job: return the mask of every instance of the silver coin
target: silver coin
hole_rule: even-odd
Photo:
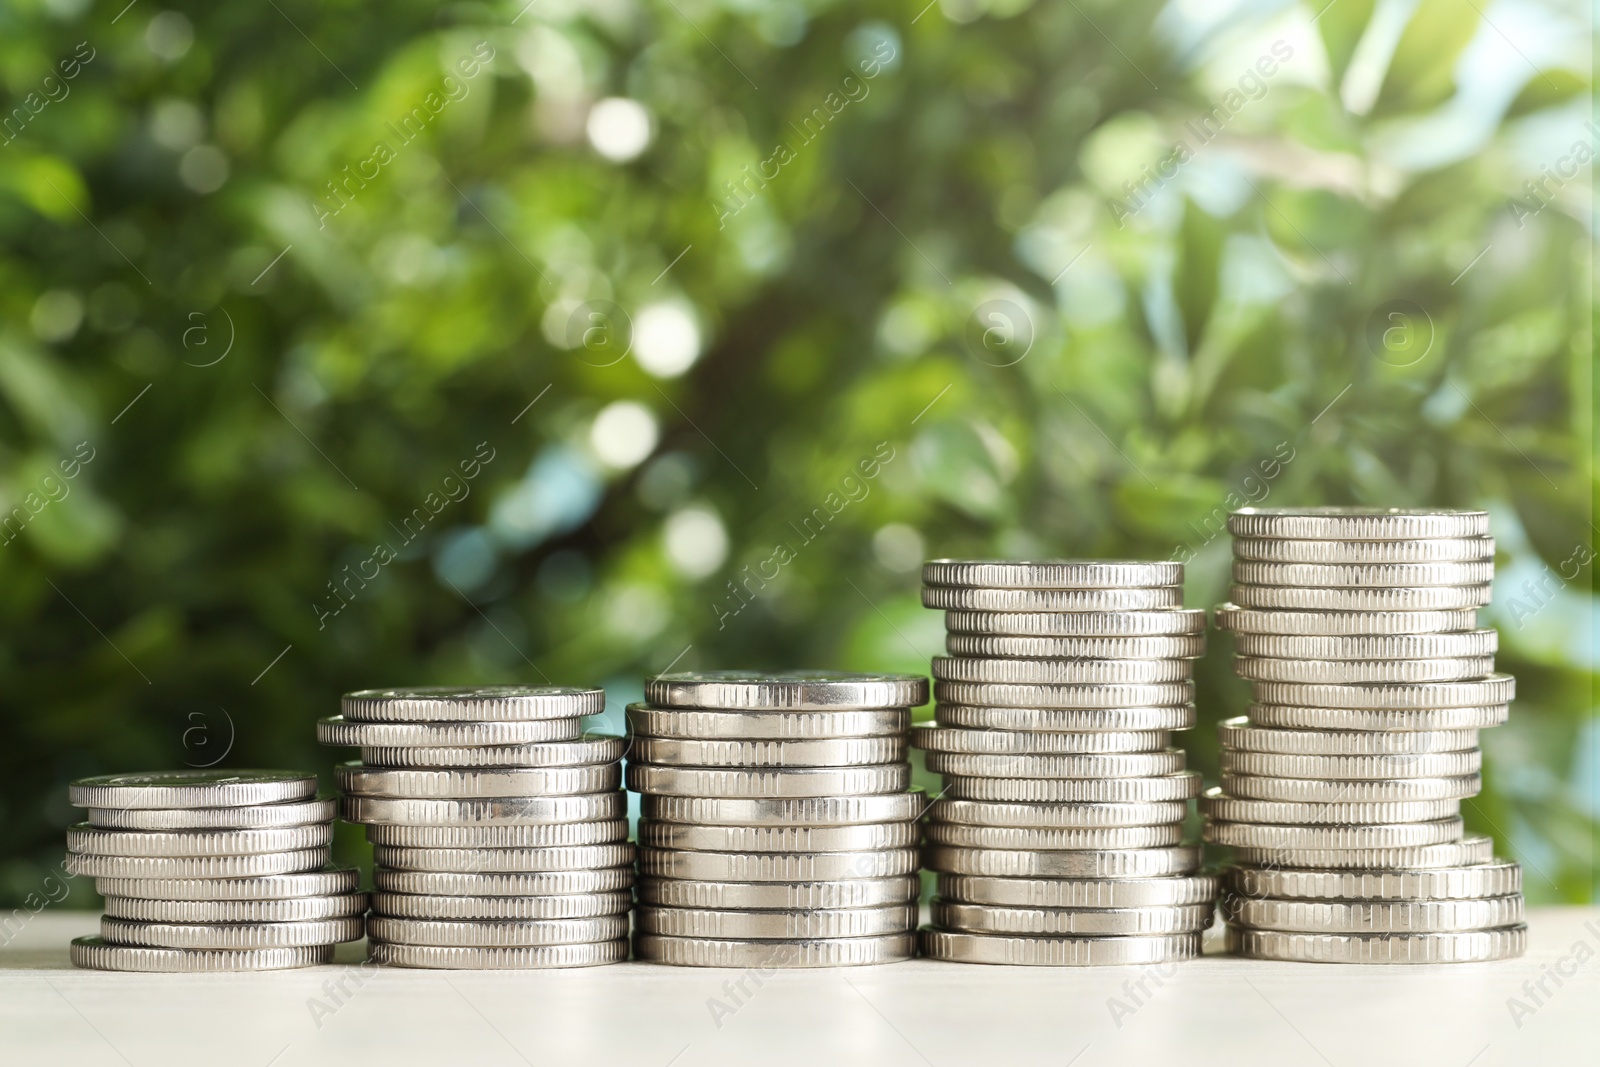
[[[550,824],[498,824],[455,826],[419,825],[373,825],[366,828],[366,839],[374,845],[456,849],[546,847],[606,844],[626,840],[628,833],[628,822],[626,818]]]
[[[1519,957],[1526,952],[1527,926],[1521,925],[1492,930],[1446,933],[1385,934],[1309,934],[1227,927],[1226,951],[1251,958],[1298,962],[1386,964],[1411,964],[1481,962]]]
[[[70,947],[71,963],[80,968],[116,971],[187,973],[230,971],[261,971],[297,968],[331,963],[333,956],[333,945],[219,951],[157,948],[109,944],[97,936],[74,938]]]
[[[627,748],[625,739],[613,736],[592,735],[582,740],[507,746],[458,747],[382,747],[364,746],[360,748],[361,761],[369,767],[398,768],[547,768],[612,763],[621,759]]]
[[[373,895],[373,909],[376,915],[410,918],[445,920],[508,920],[578,918],[608,915],[625,915],[632,908],[633,896],[627,889],[620,891],[520,897],[473,897],[379,892]]]
[[[1079,850],[1136,849],[1166,847],[1181,844],[1184,836],[1182,822],[1151,826],[1055,828],[990,826],[929,822],[924,831],[927,844],[957,847],[1014,850]]]
[[[922,580],[927,585],[1019,589],[1119,589],[1183,585],[1184,564],[1170,561],[1070,560],[968,560],[938,559],[923,563]]]
[[[486,687],[423,687],[359,691],[346,694],[341,701],[341,712],[346,722],[425,723],[570,719],[602,713],[605,709],[604,689],[549,686],[490,686]]]
[[[378,845],[374,847],[375,862],[390,869],[460,873],[540,872],[600,869],[626,865],[634,860],[634,845],[624,841],[609,844],[516,848],[433,848]]]
[[[1171,744],[1170,732],[1163,730],[1147,731],[1049,732],[975,729],[938,725],[913,727],[911,738],[912,746],[929,752],[1002,755],[1025,754],[1049,755],[1054,754],[1123,753],[1153,752],[1165,749]]]
[[[1247,799],[1309,803],[1382,803],[1458,799],[1474,796],[1481,791],[1482,781],[1479,775],[1444,778],[1405,778],[1381,780],[1316,780],[1223,773],[1221,787],[1229,795]]]
[[[703,852],[648,848],[639,848],[639,871],[643,876],[701,881],[752,882],[806,882],[890,877],[915,873],[919,867],[917,850],[913,848],[817,853],[749,853]]]
[[[89,808],[85,818],[89,826],[105,829],[162,831],[183,830],[258,829],[296,826],[330,822],[337,816],[337,801],[331,798],[217,808],[136,809],[108,808]]]
[[[1068,659],[972,658],[935,656],[931,662],[932,675],[938,681],[1027,684],[1142,684],[1185,681],[1192,677],[1192,665],[1188,660],[1092,659]]]
[[[1198,795],[1202,787],[1199,773],[1187,771],[1180,774],[1135,778],[1077,779],[976,778],[945,775],[942,796],[956,799],[1036,803],[1137,802],[1183,800]]]
[[[1295,825],[1208,821],[1203,829],[1203,840],[1211,844],[1269,849],[1287,848],[1338,849],[1414,847],[1460,841],[1464,833],[1462,820],[1458,815],[1433,820],[1403,823],[1360,825]]]
[[[620,962],[628,958],[629,944],[626,938],[595,943],[520,947],[445,946],[407,945],[384,942],[368,942],[368,960],[379,965],[431,969],[510,970],[589,967]]]
[[[742,768],[839,767],[890,764],[905,760],[907,743],[904,736],[799,740],[695,740],[639,736],[635,738],[629,759],[652,764],[685,767],[737,767]]]
[[[1349,661],[1278,659],[1238,656],[1233,663],[1235,674],[1250,680],[1326,684],[1431,682],[1482,678],[1494,672],[1494,656],[1486,656],[1445,659],[1414,659]]]
[[[1254,698],[1258,703],[1330,708],[1339,707],[1389,710],[1432,709],[1451,707],[1475,707],[1508,703],[1515,697],[1515,679],[1508,674],[1496,673],[1479,680],[1420,683],[1339,685],[1267,682],[1251,682]]]
[[[329,863],[330,848],[324,847],[266,854],[200,857],[146,857],[104,856],[69,853],[65,868],[75,875],[99,878],[160,879],[221,879],[252,878],[267,875],[315,871]]]
[[[911,958],[916,950],[916,934],[908,932],[880,936],[783,941],[694,938],[642,933],[634,935],[634,951],[637,959],[666,965],[754,969],[764,972],[769,969],[871,965],[895,962]]]
[[[1121,589],[1029,589],[983,588],[924,585],[920,593],[924,607],[953,611],[1036,613],[1053,612],[1128,612],[1180,608],[1182,604],[1182,586],[1161,586]]]
[[[1244,927],[1306,933],[1426,933],[1490,929],[1522,924],[1525,917],[1521,894],[1462,900],[1427,900],[1367,902],[1344,902],[1224,897],[1221,909],[1227,921]]]
[[[455,947],[539,947],[555,945],[582,944],[616,940],[628,936],[629,916],[622,914],[578,918],[523,920],[434,920],[375,915],[368,920],[368,935],[373,941],[395,944]]]
[[[1258,586],[1329,587],[1421,587],[1482,585],[1493,579],[1494,564],[1492,560],[1406,563],[1338,564],[1249,561],[1236,559],[1232,566],[1232,578],[1235,583]]]
[[[96,891],[106,898],[132,898],[155,901],[263,901],[350,894],[357,890],[360,877],[358,870],[347,868],[329,868],[303,872],[250,877],[159,879],[128,877],[96,877]]]
[[[69,784],[69,803],[77,807],[154,809],[231,807],[307,800],[316,797],[317,776],[294,771],[206,769],[108,775],[79,779]]]
[[[1192,703],[1167,706],[1087,709],[990,707],[949,703],[936,705],[935,718],[940,726],[1039,733],[1070,733],[1120,731],[1184,730],[1194,727],[1197,717],[1196,707]]]
[[[1253,898],[1287,898],[1366,901],[1387,900],[1469,899],[1520,894],[1523,876],[1519,864],[1492,860],[1487,863],[1450,868],[1403,870],[1352,870],[1326,871],[1234,866],[1223,872],[1232,894]]]
[[[1471,607],[1452,610],[1259,610],[1225,602],[1215,610],[1215,622],[1218,628],[1229,632],[1284,636],[1339,636],[1414,635],[1473,630],[1477,628],[1476,609]]]
[[[1235,848],[1235,861],[1246,866],[1275,866],[1315,869],[1352,869],[1361,870],[1394,868],[1399,869],[1472,866],[1489,862],[1493,856],[1493,841],[1486,837],[1471,834],[1460,841],[1414,847],[1345,849],[1287,848]]]
[[[922,955],[931,959],[960,963],[1023,966],[1108,966],[1160,963],[1198,958],[1201,953],[1201,936],[1197,934],[1176,934],[1105,937],[1030,937],[925,929],[919,934]]]
[[[603,893],[629,889],[634,885],[636,874],[632,865],[609,868],[544,872],[474,873],[374,869],[373,884],[377,892],[443,896],[504,897],[562,896],[586,893]]]
[[[977,933],[1031,936],[1073,936],[1084,937],[1199,933],[1211,927],[1215,908],[1209,903],[1181,906],[1160,906],[1110,909],[1006,907],[936,899],[931,902],[931,918],[934,925],[943,929]]]
[[[764,910],[718,910],[640,905],[635,912],[635,928],[639,933],[675,937],[770,941],[863,937],[914,933],[918,920],[918,907],[913,902],[876,907],[836,909]]]
[[[781,711],[708,711],[686,708],[666,709],[631,703],[627,709],[628,729],[634,735],[691,740],[726,739],[776,740],[799,740],[896,736],[903,735],[912,722],[909,709],[832,710],[817,712]]]
[[[1145,684],[1065,685],[935,682],[934,698],[943,704],[960,704],[1022,708],[1118,708],[1191,704],[1194,700],[1194,685],[1192,681]]]
[[[363,936],[364,920],[359,916],[288,922],[224,923],[175,923],[130,921],[107,916],[101,919],[101,938],[111,944],[206,950],[239,950],[326,945],[359,940]]]
[[[950,901],[1019,908],[1080,909],[1114,909],[1203,905],[1209,912],[1218,894],[1218,879],[1213,875],[1199,875],[1114,879],[1040,879],[941,874],[936,876],[938,896]]]
[[[1180,846],[1140,849],[1061,851],[1039,851],[968,848],[934,845],[924,848],[924,866],[941,873],[1023,878],[1136,878],[1191,874],[1199,869],[1201,861],[1200,846]]]
[[[328,845],[332,838],[331,822],[289,827],[229,830],[183,830],[141,831],[97,828],[83,822],[68,828],[67,839],[69,852],[86,855],[142,857],[209,857],[252,855],[310,849]]]
[[[1489,534],[1488,511],[1477,510],[1320,506],[1307,508],[1242,508],[1228,515],[1228,532],[1235,537],[1302,539],[1358,540],[1362,541],[1478,537]]]
[[[312,896],[265,900],[168,900],[127,897],[107,897],[104,902],[104,914],[112,918],[141,922],[192,924],[197,923],[283,923],[360,916],[366,912],[369,902],[367,894],[354,892],[330,896]]]
[[[653,705],[718,710],[803,710],[902,708],[918,706],[927,702],[927,681],[922,676],[800,670],[775,672],[733,671],[691,672],[662,675],[646,680],[646,698]]]
[[[1135,637],[1074,637],[1026,636],[949,633],[946,637],[946,649],[951,655],[983,657],[1122,659],[1156,660],[1169,659],[1186,660],[1199,658],[1205,651],[1205,634]]]
[[[1151,611],[1087,611],[1059,612],[966,611],[946,610],[945,629],[950,633],[1044,637],[1140,637],[1203,634],[1206,627],[1205,612],[1199,609],[1166,609]]]
[[[797,798],[662,796],[641,796],[640,801],[642,818],[663,822],[727,826],[752,826],[775,825],[813,827],[895,822],[917,819],[928,803],[922,791],[870,795]]]
[[[1220,753],[1219,766],[1222,773],[1287,778],[1352,780],[1457,777],[1478,773],[1482,764],[1481,750],[1346,756],[1305,755],[1224,750]]]
[[[917,901],[922,884],[915,874],[897,876],[789,883],[781,882],[762,883],[653,878],[644,880],[638,887],[639,904],[678,908],[730,910],[783,910],[869,908]]]
[[[1493,560],[1496,544],[1492,537],[1471,537],[1372,541],[1356,541],[1323,539],[1233,538],[1232,549],[1234,558],[1287,563],[1343,564],[1417,563]]]
[[[1223,747],[1243,751],[1309,755],[1393,755],[1461,751],[1475,748],[1478,743],[1478,731],[1473,729],[1451,730],[1359,731],[1299,730],[1254,726],[1247,717],[1238,717],[1219,723],[1218,738]]]
[[[426,826],[539,825],[622,818],[627,816],[627,794],[612,788],[603,792],[562,796],[500,797],[469,799],[420,799],[365,797],[343,797],[340,802],[341,817],[348,822],[376,825],[392,824]]]
[[[622,781],[621,765],[614,762],[573,767],[506,769],[498,770],[397,769],[369,768],[357,763],[342,764],[335,768],[339,789],[353,796],[378,796],[409,799],[449,799],[552,796],[601,793],[618,789]]]
[[[1413,709],[1302,708],[1287,705],[1254,704],[1249,707],[1249,717],[1256,726],[1293,729],[1359,731],[1404,731],[1471,730],[1490,728],[1504,723],[1508,717],[1509,705],[1503,704],[1480,707]]]
[[[1455,586],[1359,588],[1323,588],[1299,586],[1261,586],[1235,583],[1229,590],[1230,602],[1244,609],[1280,609],[1291,611],[1383,612],[1408,612],[1474,609],[1489,604],[1491,597],[1491,585]]]
[[[1491,656],[1498,650],[1498,631],[1490,628],[1451,633],[1353,635],[1347,636],[1285,635],[1240,633],[1234,638],[1237,655],[1275,659],[1327,660],[1344,661],[1450,659]]]
[[[996,755],[929,752],[924,758],[928,772],[968,777],[1027,778],[1066,778],[1085,779],[1164,776],[1181,772],[1186,764],[1183,750],[1170,749],[1160,752],[1057,755]]]
[[[811,767],[776,769],[740,769],[661,766],[630,761],[627,768],[627,788],[639,793],[678,796],[729,798],[813,798],[840,795],[866,795],[903,792],[911,782],[911,767],[906,762],[852,767]]]
[[[321,744],[345,747],[377,746],[390,747],[462,747],[518,745],[575,740],[583,734],[582,721],[576,717],[511,721],[424,722],[376,722],[346,721],[342,715],[319,719],[316,725],[317,739]]]
[[[1042,804],[1012,803],[954,799],[946,797],[938,799],[929,807],[930,820],[944,823],[983,826],[1051,828],[1138,827],[1183,822],[1189,806],[1183,801],[1170,801],[1135,803],[1064,803]]]
[[[915,847],[919,840],[919,825],[913,821],[818,827],[802,826],[710,826],[640,820],[637,841],[641,847],[717,852],[836,852]]]
[[[1229,797],[1217,788],[1210,788],[1198,799],[1200,814],[1209,818],[1238,822],[1301,825],[1375,824],[1416,822],[1458,816],[1461,800],[1455,799],[1378,803],[1298,803]]]

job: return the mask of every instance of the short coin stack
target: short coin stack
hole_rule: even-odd
[[[380,964],[433,968],[506,969],[589,966],[626,960],[634,851],[627,839],[626,800],[621,785],[622,737],[583,735],[581,718],[604,710],[601,689],[508,686],[477,688],[422,688],[360,691],[342,698],[342,715],[318,722],[320,742],[360,748],[362,761],[338,768],[344,819],[365,825],[375,851],[373,914],[368,923],[369,957]]]
[[[1459,805],[1481,789],[1478,731],[1505,722],[1514,679],[1493,671],[1496,631],[1476,628],[1476,608],[1488,602],[1494,551],[1486,512],[1351,508],[1245,509],[1229,517],[1234,549],[1232,602],[1217,609],[1218,625],[1236,634],[1236,671],[1252,683],[1250,715],[1222,723],[1222,786],[1201,798],[1206,841],[1232,847],[1236,865],[1224,873],[1229,950],[1250,957],[1324,962],[1429,963],[1496,959],[1522,954],[1526,944],[1520,868],[1494,859],[1490,838],[1464,835]]]
[[[945,610],[948,656],[934,659],[936,725],[915,728],[912,742],[926,752],[927,769],[944,775],[944,790],[929,809],[924,863],[939,874],[931,928],[922,931],[923,954],[959,962],[1054,966],[1167,962],[1197,956],[1215,906],[1217,879],[1199,873],[1200,848],[1182,843],[1187,801],[1200,791],[1200,781],[1170,742],[1170,732],[1194,726],[1192,663],[1204,649],[1204,612],[1182,610],[1182,565],[1174,562],[933,560],[923,567],[923,604]]]
[[[335,802],[317,799],[317,776],[295,772],[203,770],[100,776],[71,783],[70,803],[88,809],[88,820],[68,830],[69,871],[93,877],[106,902],[100,936],[74,939],[69,955],[76,966],[108,970],[187,972],[285,969],[330,962],[335,943],[360,940],[367,903],[354,870],[327,869]]]
[[[923,794],[906,792],[911,778],[906,749],[911,707],[927,702],[927,681],[917,676],[810,672],[720,672],[662,675],[647,683],[648,704],[628,708],[631,742],[628,785],[641,794],[639,906],[636,913],[635,954],[638,959],[678,965],[770,968],[874,964],[904,960],[914,954],[918,891],[917,819],[923,811]]]

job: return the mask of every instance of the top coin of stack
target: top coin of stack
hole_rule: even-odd
[[[1249,957],[1333,962],[1449,962],[1518,956],[1526,943],[1518,867],[1494,860],[1489,838],[1464,835],[1459,804],[1481,788],[1478,731],[1505,721],[1514,681],[1493,671],[1496,631],[1476,628],[1476,608],[1488,602],[1494,551],[1486,512],[1358,508],[1244,509],[1228,518],[1234,549],[1232,602],[1218,608],[1218,625],[1236,634],[1236,672],[1251,681],[1254,699],[1249,715],[1222,723],[1222,786],[1202,797],[1206,841],[1232,847],[1237,865],[1225,873],[1229,949]]]
[[[635,953],[639,959],[678,965],[777,968],[885,963],[909,958],[914,952],[918,891],[916,837],[924,797],[906,791],[911,777],[905,745],[911,707],[927,702],[927,680],[914,676],[792,671],[775,673],[723,671],[661,675],[646,684],[647,704],[630,706],[629,787],[641,793],[639,906],[636,914]]]
[[[1204,650],[1204,612],[1182,610],[1182,565],[1176,562],[935,560],[924,565],[923,604],[945,610],[948,656],[933,660],[937,725],[915,728],[912,741],[926,752],[927,769],[944,774],[945,788],[931,807],[924,864],[939,873],[932,928],[923,931],[924,955],[958,962],[1051,965],[1151,963],[1198,955],[1201,932],[1211,924],[1217,881],[1197,872],[1201,850],[1181,842],[1187,799],[1199,793],[1199,776],[1184,770],[1184,753],[1170,746],[1170,733],[1194,726],[1192,663]]]
[[[70,956],[76,966],[110,970],[191,972],[282,969],[330,962],[335,943],[360,939],[367,902],[353,870],[328,869],[334,801],[317,799],[317,776],[288,771],[204,770],[99,776],[74,781],[68,790],[71,804],[88,809],[88,820],[68,830],[69,872],[93,877],[106,905],[100,936],[74,939]]]
[[[413,967],[500,969],[588,966],[626,960],[634,853],[627,838],[626,797],[620,790],[622,737],[582,734],[581,717],[604,711],[604,690],[560,687],[501,687],[368,690],[345,695],[339,715],[318,722],[318,738],[324,744],[360,747],[362,761],[338,768],[344,819],[365,825],[375,851],[373,915],[369,922],[369,955],[374,962]]]

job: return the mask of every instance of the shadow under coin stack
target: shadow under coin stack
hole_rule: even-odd
[[[334,944],[361,939],[367,901],[354,870],[327,869],[335,801],[317,799],[317,776],[295,772],[202,770],[102,776],[75,781],[68,790],[71,804],[88,809],[88,820],[68,830],[69,871],[92,877],[106,902],[100,936],[75,938],[69,954],[75,966],[105,970],[185,972],[273,970],[330,963]]]
[[[1487,960],[1521,955],[1526,945],[1520,867],[1495,859],[1490,838],[1464,835],[1459,805],[1481,789],[1478,730],[1505,722],[1514,681],[1493,671],[1496,631],[1476,628],[1476,609],[1489,601],[1494,549],[1486,512],[1347,508],[1243,509],[1228,518],[1234,551],[1232,602],[1217,609],[1218,626],[1236,634],[1236,672],[1251,681],[1254,699],[1248,716],[1222,723],[1222,786],[1201,798],[1206,841],[1233,847],[1235,866],[1224,872],[1228,949],[1248,957],[1310,962],[1429,963]]]
[[[916,822],[925,802],[921,793],[907,793],[911,773],[905,754],[911,707],[927,701],[927,681],[919,676],[808,672],[725,672],[662,675],[647,683],[647,705],[630,706],[629,787],[641,793],[639,905],[636,914],[635,955],[642,960],[688,966],[779,968],[876,964],[905,960],[914,954],[919,890]]]
[[[604,711],[604,692],[598,688],[508,687],[372,690],[347,694],[340,715],[317,724],[322,743],[360,748],[363,761],[338,768],[344,819],[364,825],[375,850],[373,914],[368,923],[369,958],[381,964],[429,968],[512,969],[591,966],[626,960],[634,851],[627,839],[626,796],[620,791],[622,738],[582,734],[582,717]]]
[[[938,873],[931,927],[922,932],[923,955],[953,962],[1055,966],[1165,962],[1196,957],[1213,916],[1217,879],[1199,873],[1200,848],[1181,843],[1188,799],[1200,792],[1200,780],[1170,743],[1170,732],[1194,726],[1192,664],[1204,649],[1204,612],[1181,609],[1183,566],[1176,562],[933,560],[924,566],[923,604],[946,610],[947,656],[933,660],[937,725],[915,728],[912,743],[926,752],[926,769],[944,775],[944,790],[929,807],[924,865]]]

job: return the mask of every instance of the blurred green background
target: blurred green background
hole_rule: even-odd
[[[612,722],[661,668],[820,666],[921,671],[941,648],[941,616],[918,606],[918,564],[931,555],[1185,558],[1191,607],[1222,600],[1230,554],[1220,515],[1240,503],[1488,506],[1500,547],[1493,622],[1519,689],[1510,724],[1486,734],[1486,788],[1466,817],[1524,863],[1532,901],[1590,899],[1597,806],[1591,551],[1594,537],[1590,17],[1583,4],[1450,0],[1278,3],[740,0],[195,4],[14,0],[0,9],[0,613],[0,901],[21,904],[60,859],[73,776],[203,764],[331,768],[311,728],[346,689],[385,685],[514,681],[606,684]],[[1214,724],[1247,702],[1217,633],[1201,670],[1202,728],[1187,736],[1196,764],[1215,777]]]

